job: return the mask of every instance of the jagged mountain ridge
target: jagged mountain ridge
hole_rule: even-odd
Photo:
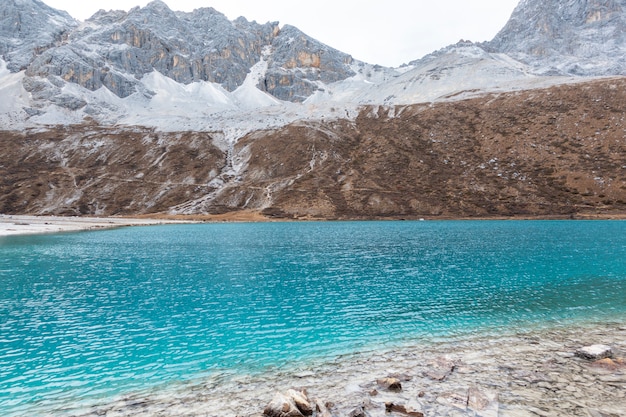
[[[79,25],[68,13],[50,7],[38,0],[4,0],[0,5],[0,56],[3,56],[9,70],[15,72],[25,69],[38,53],[61,43],[68,32]]]
[[[537,73],[548,74],[569,74],[583,76],[614,75],[626,75],[626,0],[522,0],[503,29],[497,34],[493,40],[482,45],[489,51],[505,53],[520,61],[530,65]]]
[[[0,33],[0,47],[11,71],[26,68],[26,76],[37,80],[26,84],[27,91],[37,93],[46,89],[50,90],[49,96],[56,94],[67,83],[74,83],[93,92],[103,86],[122,99],[138,92],[150,95],[150,91],[141,90],[140,79],[155,70],[181,84],[203,81],[217,83],[230,93],[242,85],[251,68],[264,57],[268,62],[268,69],[259,87],[281,100],[300,102],[317,89],[317,81],[332,82],[352,76],[350,56],[320,43],[291,26],[279,27],[277,22],[259,24],[240,18],[232,22],[212,8],[197,9],[190,13],[174,12],[162,1],[156,0],[141,8],[137,7],[127,12],[119,11],[99,12],[82,24],[36,0],[11,0],[0,7],[8,15]],[[58,29],[49,30],[56,40],[61,32],[67,35],[45,48],[41,45],[35,45],[33,54],[37,55],[26,65],[18,59],[18,51],[13,46],[25,32],[45,31],[52,26],[41,22],[61,21],[60,16],[68,17]],[[22,22],[25,30],[18,33],[11,31],[11,25],[18,21]],[[37,18],[23,21],[26,14]],[[265,48],[271,48],[270,52],[264,55]]]
[[[447,47],[399,69],[384,68],[353,60],[351,56],[321,43],[289,25],[281,27],[275,22],[260,24],[240,18],[232,22],[213,8],[197,9],[190,13],[174,12],[160,0],[127,11],[100,11],[85,22],[80,23],[36,0],[9,0],[0,4],[4,18],[0,31],[0,49],[11,76],[0,80],[0,94],[13,98],[14,106],[0,105],[0,123],[17,128],[38,125],[77,123],[89,118],[105,124],[141,125],[173,130],[223,130],[236,123],[242,132],[286,124],[302,118],[335,118],[356,113],[356,107],[365,104],[405,104],[462,98],[490,91],[508,91],[557,84],[568,80],[554,76],[580,75],[578,71],[552,65],[553,56],[544,54],[528,60],[529,53],[519,52],[541,33],[543,19],[552,16],[542,2],[526,0],[520,3],[508,24],[493,41],[485,44],[461,43]],[[620,52],[625,42],[617,29],[624,16],[619,2],[611,0],[610,14],[601,7],[596,21],[587,32],[612,30],[614,50]],[[559,9],[564,12],[559,27],[578,27],[581,14],[590,13],[592,1],[572,1]],[[586,71],[583,75],[623,74],[624,53],[610,56],[595,67],[602,71]],[[541,35],[541,42],[561,49],[556,28]],[[596,59],[583,56],[578,64],[570,59],[567,64],[579,69]],[[22,22],[22,33],[11,29],[16,20]],[[532,16],[538,23],[523,25],[526,16]],[[168,101],[178,103],[174,111]],[[600,50],[592,43],[587,49]],[[306,103],[302,108],[290,103]]]

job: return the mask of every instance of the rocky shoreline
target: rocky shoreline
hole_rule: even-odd
[[[72,416],[196,416],[297,417],[310,415],[320,417],[443,416],[466,416],[547,417],[556,416],[614,417],[626,415],[626,323],[619,318],[615,322],[563,325],[513,332],[459,337],[443,341],[433,341],[390,349],[353,354],[317,363],[267,371],[262,374],[245,376],[230,374],[216,375],[201,382],[182,384],[174,388],[124,396],[108,404],[83,409]],[[600,344],[610,347],[610,352],[594,356],[581,355],[581,348]]]

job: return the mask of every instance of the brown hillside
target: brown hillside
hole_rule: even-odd
[[[159,133],[137,129],[130,131],[90,126],[57,129],[47,132],[0,132],[0,213],[111,214],[135,215],[170,211],[187,214],[222,213],[243,210],[257,210],[271,217],[304,218],[388,218],[613,215],[626,213],[626,78],[615,78],[538,90],[493,95],[462,101],[388,108],[365,108],[355,121],[302,122],[275,131],[255,132],[239,140],[230,153],[219,150],[209,133]],[[228,155],[243,168],[233,174]]]

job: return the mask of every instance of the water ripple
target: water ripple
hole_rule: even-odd
[[[408,339],[422,339],[490,327],[520,326],[538,321],[564,321],[586,316],[623,315],[626,309],[626,222],[347,222],[170,226],[4,239],[0,244],[0,405],[6,416],[71,413],[73,404],[96,403],[125,392],[212,375],[255,372],[271,367],[392,344]]]

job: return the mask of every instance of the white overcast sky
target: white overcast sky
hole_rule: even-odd
[[[355,58],[369,63],[396,67],[463,39],[478,42],[492,39],[505,24],[520,0],[384,0],[380,1],[364,0],[316,0],[303,2],[286,0],[164,0],[171,9],[177,11],[189,11],[201,7],[212,7],[223,13],[231,20],[243,15],[250,21],[255,20],[259,23],[274,21],[295,26],[310,36]],[[145,6],[149,0],[42,0],[49,6],[66,11],[76,19],[85,20],[101,9],[108,10],[115,9],[128,10],[135,6]]]

